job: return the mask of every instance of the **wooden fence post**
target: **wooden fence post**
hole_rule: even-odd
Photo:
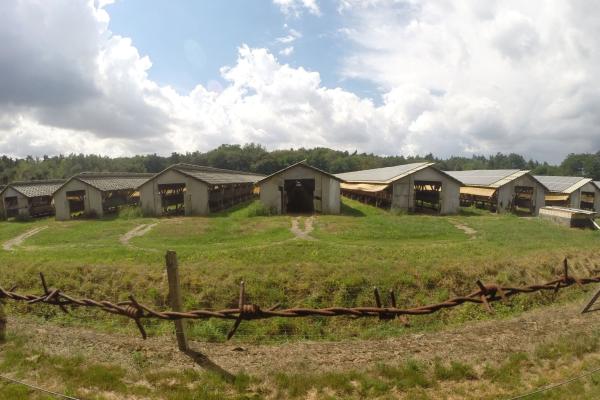
[[[0,300],[0,343],[2,343],[6,341],[6,328],[7,322],[6,315],[4,309],[4,304],[2,300]]]
[[[183,311],[182,306],[182,300],[180,286],[177,257],[176,252],[169,250],[166,254],[166,263],[169,286],[169,297],[170,305],[173,311]],[[179,350],[185,352],[189,350],[186,329],[186,321],[181,319],[174,321],[176,334]]]

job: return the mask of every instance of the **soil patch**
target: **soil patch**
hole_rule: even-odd
[[[14,247],[19,246],[28,238],[49,227],[47,226],[41,226],[43,227],[38,227],[30,230],[14,238],[7,241],[3,244],[3,249],[7,251],[13,251]]]

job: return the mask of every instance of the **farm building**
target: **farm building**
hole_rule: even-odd
[[[0,192],[1,200],[1,208],[3,218],[9,218],[18,216],[29,217],[46,216],[54,214],[54,207],[52,203],[52,195],[57,188],[64,183],[64,180],[38,180],[34,181],[14,182],[8,185]]]
[[[527,171],[512,169],[501,170],[480,170],[458,171],[448,171],[446,172],[463,183],[460,189],[460,201],[463,206],[476,206],[498,212],[513,212],[538,215],[539,209],[545,205],[546,186]]]
[[[279,214],[286,213],[311,213],[316,212],[326,214],[340,214],[340,178],[307,164],[304,160],[287,167],[264,178],[257,183],[260,191],[260,199],[263,205]]]
[[[539,214],[540,218],[549,220],[555,223],[565,226],[583,228],[590,227],[594,229],[600,229],[598,225],[594,220],[599,213],[593,211],[556,206],[546,206],[541,208]]]
[[[341,190],[343,195],[377,206],[387,208],[392,208],[412,211],[429,209],[442,214],[456,214],[459,209],[459,195],[460,181],[435,167],[433,163],[413,163],[402,165],[337,174],[338,178],[342,179]]]
[[[600,211],[600,190],[596,184],[590,178],[562,176],[535,176],[538,180],[548,187],[549,192],[546,196],[546,205],[552,206],[567,207],[577,209]]]
[[[147,215],[157,216],[170,215],[206,215],[210,213],[228,208],[234,205],[252,198],[255,183],[264,176],[252,173],[186,164],[176,164],[155,175],[139,187],[142,211]]]
[[[78,216],[93,217],[101,217],[107,214],[115,212],[122,206],[138,204],[139,200],[137,189],[141,184],[151,178],[153,174],[139,173],[104,173],[84,172],[72,177],[56,190],[54,194],[54,200],[57,220],[67,220]]]

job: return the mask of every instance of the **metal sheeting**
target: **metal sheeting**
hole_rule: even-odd
[[[263,178],[263,176],[234,171],[228,172],[204,170],[200,170],[176,167],[172,169],[212,185],[244,183],[254,183]]]
[[[496,192],[496,189],[492,188],[487,188],[467,186],[464,186],[460,188],[460,194],[477,196],[490,198],[493,197]]]
[[[479,170],[457,171],[444,171],[449,175],[463,183],[466,186],[482,186],[499,187],[529,172],[516,169],[500,169],[498,170]]]
[[[131,190],[136,189],[152,177],[152,174],[144,173],[83,173],[73,177],[103,192],[123,190]]]
[[[430,166],[434,166],[434,163],[412,163],[403,165],[365,170],[336,174],[337,177],[347,182],[380,183],[388,183]]]
[[[381,192],[387,189],[390,186],[387,184],[378,184],[356,183],[341,183],[340,185],[341,189],[373,193]]]
[[[8,188],[12,188],[26,197],[29,198],[45,196],[52,196],[55,191],[66,181],[62,180],[40,180],[38,181],[14,182],[6,186],[4,190]]]
[[[576,190],[587,183],[592,181],[591,179],[582,177],[560,176],[546,176],[536,175],[535,178],[548,188],[550,192],[561,193],[570,193]]]

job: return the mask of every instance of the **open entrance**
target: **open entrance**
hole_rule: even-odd
[[[440,199],[441,197],[442,183],[438,181],[414,181],[415,203],[415,209],[421,211],[430,211],[441,212],[441,204]]]
[[[593,192],[583,192],[582,190],[581,194],[581,198],[580,209],[594,211],[595,193]]]
[[[172,184],[159,184],[158,188],[161,198],[162,215],[181,215],[185,214],[185,205],[184,201],[186,190],[186,183],[174,183]]]
[[[314,212],[314,204],[313,197],[314,199],[315,179],[297,179],[295,180],[285,180],[284,185],[284,191],[283,200],[284,210],[289,213],[310,213]]]
[[[512,206],[512,211],[518,214],[534,214],[535,210],[534,200],[534,188],[527,186],[516,186],[514,190],[514,196]]]
[[[18,198],[15,196],[4,197],[4,202],[6,214],[6,217],[9,218],[16,217],[18,214]]]
[[[75,191],[67,191],[66,195],[69,206],[69,213],[72,218],[76,217],[80,217],[84,215],[85,211],[85,200],[86,194],[85,190],[77,190]]]
[[[39,196],[37,197],[33,197],[30,201],[30,215],[33,217],[54,215],[54,209],[52,205],[52,196]]]
[[[121,207],[126,206],[130,206],[134,205],[139,204],[139,192],[129,189],[125,189],[123,190],[117,190],[105,192],[102,193],[102,199],[103,211],[105,215],[118,212]]]

